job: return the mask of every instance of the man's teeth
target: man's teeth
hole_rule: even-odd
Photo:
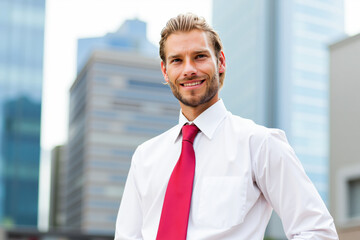
[[[199,82],[185,83],[184,86],[186,87],[193,86],[201,84],[201,81],[197,81]]]

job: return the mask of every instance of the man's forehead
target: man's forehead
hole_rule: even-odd
[[[192,37],[192,38],[197,37],[200,39],[205,41],[209,43],[210,39],[209,35],[205,31],[197,29],[192,29],[194,30],[186,31],[177,31],[173,33],[170,34],[165,42],[165,43],[169,41],[169,40],[172,41],[180,39]]]
[[[173,33],[169,35],[164,45],[166,56],[177,54],[177,52],[181,51],[204,52],[208,51],[209,52],[214,52],[213,46],[211,45],[210,36],[204,31],[195,29],[190,31],[178,31]]]

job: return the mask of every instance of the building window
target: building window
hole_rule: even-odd
[[[336,215],[335,219],[341,227],[360,226],[360,164],[356,163],[354,164],[349,164],[348,166],[340,168],[337,173],[336,194]]]
[[[360,178],[356,178],[358,179],[349,180],[348,183],[348,217],[351,218],[360,218]]]

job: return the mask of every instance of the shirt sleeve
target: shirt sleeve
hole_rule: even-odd
[[[125,186],[117,218],[116,223],[115,240],[141,240],[142,238],[141,230],[142,222],[142,213],[140,201],[140,196],[136,184],[136,160],[139,156],[139,152],[137,148],[133,156],[131,165]]]
[[[256,181],[264,196],[282,220],[283,228],[288,239],[334,240],[338,238],[333,220],[320,196],[312,183],[306,174],[294,151],[290,146],[283,131],[271,128],[262,143],[255,160]]]

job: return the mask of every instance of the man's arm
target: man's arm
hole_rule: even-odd
[[[256,157],[255,164],[256,177],[257,183],[267,200],[281,218],[284,230],[288,239],[300,239],[325,240],[323,239],[333,240],[338,239],[333,220],[321,198],[314,186],[306,174],[300,162],[297,158],[293,150],[287,142],[285,135],[282,131],[271,129],[270,132],[263,142],[261,148]]]
[[[116,223],[115,240],[141,240],[142,238],[141,232],[142,220],[142,214],[139,194],[137,190],[136,181],[136,163],[137,152],[135,152],[133,157],[132,162],[129,173],[127,179],[120,206],[118,214]]]

